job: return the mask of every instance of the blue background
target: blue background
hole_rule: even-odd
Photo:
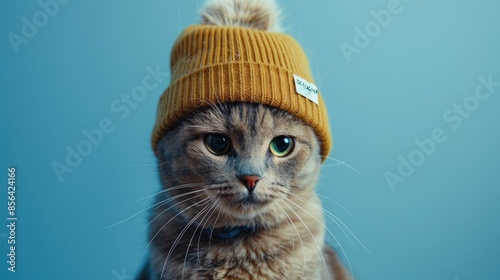
[[[347,59],[340,46],[343,42],[355,46],[356,27],[363,29],[375,19],[371,13],[387,8],[389,0],[295,1],[279,1],[284,10],[283,26],[302,44],[310,59],[316,81],[327,103],[335,141],[331,159],[325,163],[318,188],[327,209],[337,215],[369,250],[330,220],[328,226],[344,249],[357,279],[393,280],[498,279],[498,253],[500,249],[500,194],[499,149],[500,86],[455,129],[442,115],[473,96],[480,76],[500,82],[500,2],[492,0],[466,1],[400,0],[400,13],[392,15],[390,22],[379,30],[373,28],[369,43]],[[17,54],[8,38],[9,31],[22,36],[23,16],[33,23],[33,16],[43,8],[35,1],[3,1],[0,5],[1,112],[0,181],[4,181],[0,197],[0,279],[129,279],[140,263],[146,244],[146,209],[151,201],[135,201],[156,192],[159,188],[150,140],[157,100],[170,81],[166,77],[125,117],[111,108],[111,104],[142,84],[148,66],[168,71],[170,48],[180,31],[196,21],[202,1],[69,1],[24,44],[19,44]],[[84,138],[82,131],[96,129],[104,118],[110,119],[114,128],[70,173],[65,173],[60,182],[52,166],[55,161],[64,164],[68,145],[74,149]],[[7,170],[9,166],[17,167],[17,273],[7,273],[6,215]],[[414,141],[429,138],[435,128],[441,128],[446,136],[414,171],[391,189],[384,174],[390,172],[397,174],[401,156],[406,159],[419,148]],[[137,214],[125,222],[105,228]],[[329,242],[336,243],[330,235]]]

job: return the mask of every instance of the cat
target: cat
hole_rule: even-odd
[[[155,197],[154,209],[151,214],[149,233],[149,260],[137,279],[257,279],[261,280],[274,279],[346,280],[350,278],[333,251],[325,242],[325,230],[323,213],[320,200],[314,191],[322,163],[321,144],[313,128],[299,118],[283,110],[268,105],[242,102],[216,102],[211,102],[184,115],[169,129],[163,134],[156,148],[160,177],[163,188]],[[239,26],[275,32],[283,30],[279,24],[279,12],[273,0],[216,0],[208,3],[202,13],[202,23],[206,25]]]

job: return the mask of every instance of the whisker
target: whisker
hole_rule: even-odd
[[[366,247],[350,229],[343,221],[330,211],[320,206],[309,202],[304,199],[298,195],[292,194],[293,195],[300,200],[323,211],[326,215],[328,217],[339,227],[346,236],[353,246],[354,247],[356,248],[352,241],[344,230],[343,227],[347,230],[358,243],[369,253],[373,255],[373,252]],[[339,223],[336,222],[338,221]]]
[[[333,233],[320,221],[313,215],[309,212],[289,199],[285,197],[282,197],[287,200],[303,211],[309,215],[324,227],[332,236],[338,244],[344,255],[348,264],[351,274],[351,275],[354,279],[353,274],[353,270],[349,259],[346,252],[343,247]],[[301,216],[297,216],[302,223],[304,223],[304,225],[308,230],[312,237],[312,234],[307,226],[300,217]],[[319,246],[315,238],[313,236],[313,238],[318,246],[319,248]],[[325,266],[326,264],[322,253],[322,258],[324,262]],[[294,211],[295,215],[298,215],[295,213]]]
[[[303,262],[301,279],[305,278],[304,277],[306,264],[305,251],[303,242],[300,234],[297,228],[293,222],[290,217],[279,203],[277,203],[277,205],[281,210],[285,216],[290,222],[293,226],[294,227],[300,242],[303,254]],[[281,202],[285,203],[284,201],[280,199]]]
[[[311,236],[315,243],[317,247],[323,263],[325,270],[325,279],[330,279],[329,275],[330,273],[328,269],[328,267],[326,263],[326,260],[324,259],[323,252],[322,248],[320,248],[319,244],[307,225],[303,220],[288,203],[285,202],[287,201],[282,201],[286,203],[285,204],[292,212],[301,222],[307,230]],[[282,198],[286,199],[293,203],[292,201],[285,197]],[[310,214],[313,218],[315,217]],[[301,208],[303,211],[305,210]]]
[[[185,226],[179,235],[178,235],[173,244],[170,248],[166,258],[165,259],[160,277],[160,279],[163,278],[164,271],[168,260],[178,244],[180,240],[188,229],[194,222],[202,213],[202,211],[201,211],[197,213],[194,218],[192,218],[190,222]],[[208,197],[204,199],[193,205],[192,206],[199,204],[205,203],[209,199],[213,200],[213,198]]]
[[[100,230],[105,230],[112,227],[127,221],[148,210],[156,206],[160,207],[165,204],[180,197],[188,195],[199,192],[204,191],[202,188],[201,190],[197,190],[186,193],[180,194],[175,196],[159,202],[148,207],[140,211],[125,219],[108,226],[107,226]]]
[[[276,206],[280,207],[280,209],[282,213],[285,217],[285,221],[286,221],[288,226],[290,230],[290,234],[292,238],[292,251],[295,256],[295,242],[294,238],[295,238],[292,230],[291,225],[289,221],[289,217],[287,215],[283,210],[279,204]],[[277,214],[276,217],[280,216],[279,215],[279,213],[277,213],[277,210],[273,208],[273,211]],[[279,224],[282,222],[278,220],[279,219],[277,217],[277,224]]]
[[[326,157],[326,159],[334,161],[346,167],[359,174],[360,175],[362,175],[360,171],[359,171],[355,168],[348,164],[343,161],[340,160],[333,157]]]
[[[122,208],[122,209],[127,207],[140,201],[145,200],[147,200],[144,203],[148,201],[151,197],[154,197],[161,194],[165,192],[167,192],[167,190],[163,189],[165,190],[162,190],[154,194],[145,196],[146,197],[140,198],[138,199],[129,203]]]
[[[164,213],[169,210],[176,206],[185,202],[201,196],[204,194],[199,194],[181,201],[174,204],[169,207],[161,212],[152,219],[148,224],[148,226],[152,224],[154,221],[155,220]],[[179,212],[182,213],[183,211]]]
[[[297,195],[291,193],[288,195],[292,195],[296,198],[302,202],[312,206],[315,207],[320,210],[334,222],[341,230],[347,238],[353,247],[356,248],[355,244],[353,242],[345,231],[343,227],[338,223],[337,223],[336,219],[340,221],[340,219],[332,213],[322,207],[319,206],[315,204],[311,203],[307,201],[301,197]],[[327,225],[322,225],[327,229],[327,230],[329,229],[325,226]],[[331,214],[334,218],[328,215]],[[345,224],[343,225],[347,227]]]
[[[208,246],[210,246],[213,233],[214,228],[218,220],[222,209],[220,207],[219,210],[215,220],[211,229],[209,239]]]
[[[154,194],[150,195],[144,197],[131,202],[123,207],[124,208],[125,208],[142,200],[147,200],[143,203],[145,203],[151,199],[151,198],[166,192],[171,190],[175,190],[190,187],[195,186],[199,184],[200,183],[185,183],[187,184],[182,184],[167,188],[164,189]]]
[[[186,266],[187,258],[191,244],[198,230],[198,229],[208,215],[209,213],[216,205],[215,203],[210,204],[212,205],[208,205],[203,208],[192,220],[193,221],[200,215],[204,212],[206,212],[204,216],[200,222],[196,227],[191,237],[187,247],[183,266],[182,279],[184,279],[184,275]],[[209,202],[212,202],[216,199],[213,199]],[[200,235],[201,237],[201,232]]]
[[[206,198],[180,211],[175,215],[160,228],[151,239],[144,250],[139,261],[139,263],[143,263],[142,262],[146,253],[148,249],[151,245],[153,241],[157,236],[165,227],[167,225],[174,219],[178,216],[184,212],[197,205],[197,204],[209,199],[210,198]],[[160,213],[153,219],[151,221],[148,225],[149,227],[154,220],[167,211],[173,207],[179,204],[189,200],[200,196],[204,194],[200,194],[198,195],[187,199],[173,205],[164,210]]]
[[[331,198],[324,195],[319,194],[315,194],[334,203],[339,206],[344,210],[352,217],[354,217],[352,213],[345,207],[341,204],[335,200]]]
[[[201,266],[200,251],[200,242],[203,231],[203,230],[210,219],[214,213],[217,207],[214,207],[210,215],[205,222],[202,227],[202,229],[200,232],[198,240],[197,249],[198,262],[199,266]],[[217,202],[215,202],[214,205],[217,206]],[[220,207],[219,209],[219,215],[220,213]],[[213,229],[213,227],[211,231],[212,233]],[[210,240],[209,238],[209,242],[210,244]]]

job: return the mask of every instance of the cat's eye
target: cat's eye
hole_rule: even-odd
[[[284,157],[288,155],[293,151],[294,145],[294,139],[288,136],[279,136],[275,138],[271,141],[270,148],[270,152],[274,155],[278,157]]]
[[[225,154],[230,151],[229,150],[231,145],[230,140],[228,137],[220,134],[207,134],[205,138],[205,144],[209,151],[215,155],[221,155]]]

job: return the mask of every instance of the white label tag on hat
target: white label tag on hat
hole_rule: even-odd
[[[318,88],[313,84],[298,76],[294,74],[293,73],[295,84],[296,92],[301,95],[307,98],[317,104],[319,104],[318,97]]]

